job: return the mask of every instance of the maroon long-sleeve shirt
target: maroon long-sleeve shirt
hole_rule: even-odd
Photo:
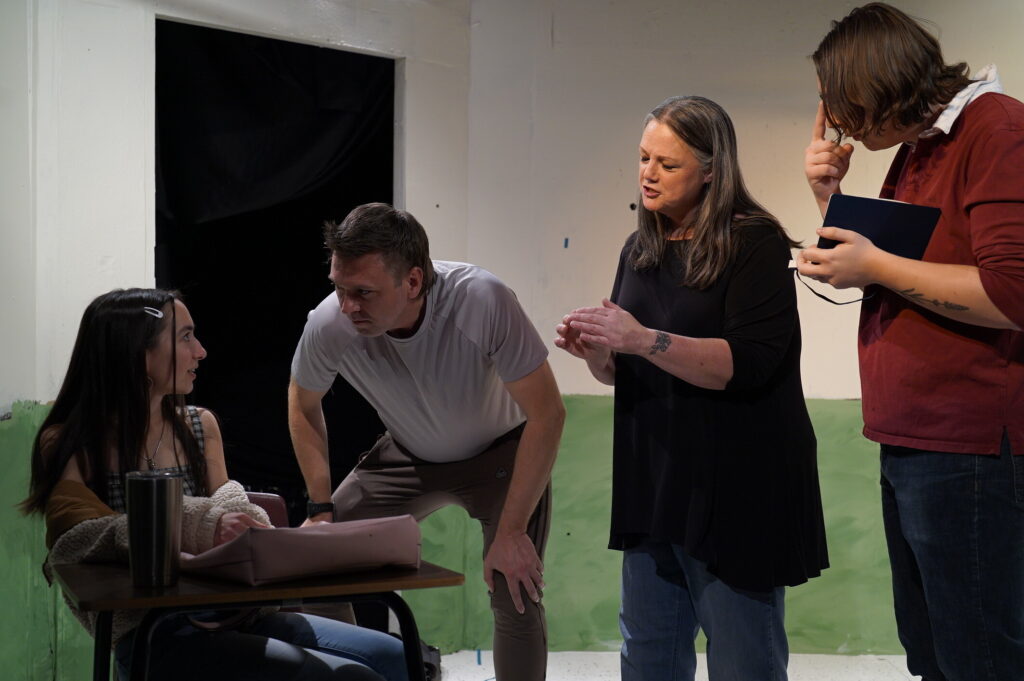
[[[1013,454],[1024,454],[1024,332],[985,328],[953,321],[881,287],[872,286],[873,296],[863,303],[858,340],[866,437],[881,443],[941,452],[998,454],[1003,431],[1007,430]],[[942,213],[923,261],[978,266],[982,285],[993,303],[1015,324],[1024,329],[1024,104],[1007,96],[989,92],[967,105],[948,134],[920,140],[916,146],[904,145],[896,155],[880,196],[940,208]]]

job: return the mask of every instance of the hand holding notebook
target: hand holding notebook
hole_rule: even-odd
[[[830,199],[822,226],[837,227],[855,231],[868,238],[878,248],[899,256],[920,260],[923,256],[941,212],[936,208],[883,199],[834,194]],[[839,242],[821,237],[816,247],[825,249],[834,248]]]

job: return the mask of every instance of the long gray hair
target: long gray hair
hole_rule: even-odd
[[[751,197],[744,184],[738,162],[735,131],[728,115],[722,107],[707,98],[696,96],[678,96],[669,98],[657,106],[644,120],[644,128],[654,119],[667,125],[682,142],[688,146],[701,166],[702,172],[711,174],[711,181],[704,185],[693,225],[683,226],[691,229],[692,238],[675,241],[667,239],[673,228],[661,214],[650,211],[638,201],[638,234],[628,259],[630,265],[638,270],[659,266],[668,248],[678,248],[685,272],[682,285],[700,290],[710,287],[722,274],[734,256],[736,248],[736,230],[753,223],[773,225],[792,248],[800,245],[788,237],[778,220]]]

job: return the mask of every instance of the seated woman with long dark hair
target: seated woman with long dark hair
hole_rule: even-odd
[[[46,567],[75,562],[128,561],[124,474],[136,470],[175,470],[184,477],[182,550],[195,554],[227,541],[249,528],[269,524],[264,510],[249,503],[241,485],[227,477],[219,426],[212,412],[185,405],[184,396],[192,391],[198,364],[206,355],[186,306],[172,292],[149,289],[114,290],[93,300],[83,315],[67,374],[54,404],[33,445],[31,488],[22,510],[46,515],[48,556]],[[208,630],[186,615],[165,619],[154,632],[149,679],[380,680],[406,680],[401,642],[385,634],[305,614],[255,611],[249,617]],[[113,639],[119,674],[124,678],[130,663],[133,632],[145,612],[124,610],[113,615]],[[94,614],[74,611],[85,627],[94,634]]]

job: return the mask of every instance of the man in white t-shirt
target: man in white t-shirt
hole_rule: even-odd
[[[490,273],[473,265],[430,260],[426,232],[411,214],[380,203],[356,207],[340,225],[325,225],[325,239],[332,254],[330,279],[337,289],[311,312],[293,360],[289,397],[289,428],[310,498],[308,523],[324,520],[346,520],[411,513],[419,520],[444,505],[457,504],[481,522],[484,538],[484,571],[495,619],[494,657],[498,681],[544,678],[546,663],[546,628],[541,597],[544,547],[549,527],[550,476],[564,421],[564,407],[547,359],[547,350],[511,290]],[[326,428],[320,400],[339,374],[355,387],[379,413],[387,431],[331,495]]]

